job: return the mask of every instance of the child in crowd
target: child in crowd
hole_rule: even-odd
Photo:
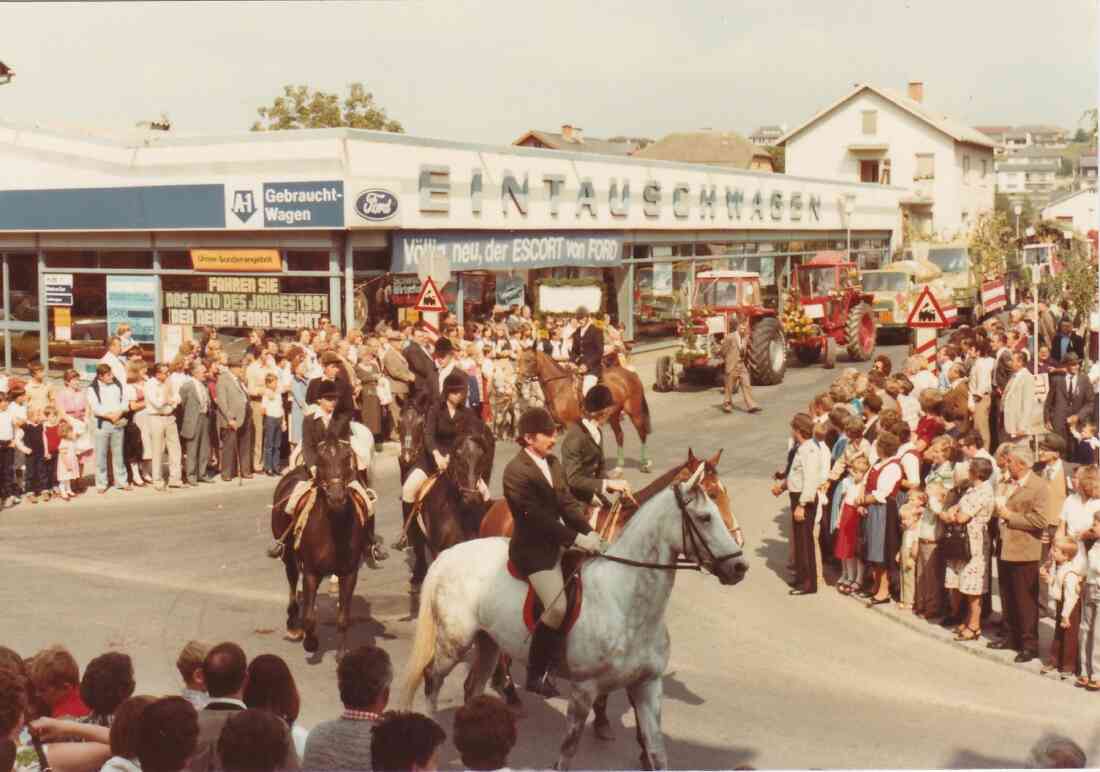
[[[897,398],[901,412],[902,418],[909,426],[911,431],[915,432],[921,415],[921,406],[918,399],[912,394],[914,387],[912,382],[905,374],[898,374],[892,377],[897,384],[899,392]]]
[[[264,380],[265,386],[261,398],[261,402],[264,414],[263,427],[263,472],[269,476],[279,476],[279,470],[285,414],[279,382],[279,376],[274,373],[268,373]]]
[[[30,502],[49,501],[50,495],[48,461],[50,457],[47,447],[43,421],[43,411],[38,408],[33,408],[28,411],[27,421],[22,428],[23,433],[22,444],[26,459],[25,483]]]
[[[1070,428],[1071,434],[1079,443],[1074,459],[1077,463],[1092,464],[1100,463],[1100,441],[1097,437],[1097,421],[1090,419]]]
[[[1075,684],[1090,691],[1100,691],[1100,647],[1096,638],[1099,631],[1098,619],[1100,615],[1100,511],[1093,515],[1092,527],[1080,534],[1082,540],[1096,540],[1087,552],[1084,590],[1080,593],[1081,613],[1078,642],[1079,649],[1080,673]]]
[[[927,502],[927,496],[923,491],[915,490],[910,493],[908,500],[898,511],[903,531],[899,550],[898,561],[901,583],[900,601],[898,605],[900,609],[908,610],[912,608],[916,589],[916,571],[920,520]]]
[[[74,418],[59,424],[59,443],[57,453],[57,467],[58,495],[64,500],[68,501],[75,495],[71,486],[72,481],[80,478],[80,467],[76,447],[76,439],[79,433],[73,426]]]
[[[22,428],[27,420],[28,414],[28,398],[21,385],[13,388],[9,393],[10,402],[8,410],[15,428],[15,450],[13,466],[17,490],[23,492],[27,491],[26,468],[26,462],[29,452],[22,440]]]
[[[185,645],[178,656],[176,665],[184,684],[181,695],[186,699],[198,710],[202,710],[209,701],[203,668],[203,664],[210,647],[205,643],[193,639]]]
[[[1052,555],[1054,565],[1052,574],[1045,567],[1040,570],[1040,580],[1049,585],[1048,602],[1055,624],[1055,630],[1048,659],[1041,669],[1043,674],[1057,670],[1063,679],[1077,675],[1078,655],[1078,637],[1080,629],[1081,610],[1078,601],[1083,575],[1087,568],[1082,551],[1079,559],[1079,544],[1074,538],[1063,537],[1053,540]]]
[[[842,562],[842,575],[837,585],[838,591],[843,594],[850,594],[862,588],[864,568],[860,556],[860,533],[862,508],[858,503],[864,494],[864,481],[870,465],[865,455],[860,454],[845,462],[849,473],[839,482],[833,497],[842,501],[841,510],[834,545],[834,555]]]
[[[933,439],[943,433],[945,428],[945,423],[942,417],[943,399],[943,393],[936,389],[930,388],[922,391],[918,397],[922,415],[919,419],[915,433],[915,439],[922,441],[926,446],[931,443]]]
[[[47,489],[51,495],[60,495],[58,472],[58,454],[61,440],[60,429],[62,424],[60,411],[53,405],[48,405],[43,411],[43,427],[46,449],[46,460],[48,480]]]
[[[19,502],[14,474],[14,457],[15,427],[11,415],[8,410],[9,402],[7,393],[0,391],[0,498],[5,508],[13,506]]]

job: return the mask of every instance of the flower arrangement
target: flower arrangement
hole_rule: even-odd
[[[788,294],[786,305],[781,316],[781,324],[788,339],[794,339],[809,336],[813,333],[813,322],[805,313],[797,295],[793,292]]]

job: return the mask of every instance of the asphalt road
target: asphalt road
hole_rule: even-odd
[[[784,457],[788,417],[828,384],[833,374],[818,367],[790,369],[783,385],[757,390],[763,414],[722,414],[718,389],[649,395],[656,431],[649,448],[658,472],[684,459],[689,445],[700,455],[724,449],[720,467],[746,536],[751,569],[745,581],[732,589],[693,572],[679,575],[668,613],[673,655],[665,684],[664,726],[671,765],[677,768],[790,767],[936,768],[1021,766],[1032,743],[1046,730],[1073,736],[1092,756],[1100,743],[1093,718],[1098,697],[1019,668],[975,656],[962,645],[929,638],[830,590],[808,597],[789,597],[785,591],[786,511],[768,492],[770,475]],[[27,504],[0,514],[0,642],[26,654],[53,642],[65,643],[82,663],[108,649],[126,650],[135,660],[139,693],[170,693],[181,687],[173,664],[183,643],[192,638],[238,641],[250,656],[275,652],[289,661],[302,693],[301,723],[307,727],[336,714],[334,600],[325,595],[320,602],[322,650],[315,658],[281,638],[287,592],[280,564],[265,557],[272,483],[259,478],[241,485],[221,483],[185,492],[92,495],[74,503]],[[381,571],[362,571],[354,608],[353,643],[375,642],[390,652],[400,673],[411,639],[405,561],[392,558]],[[556,759],[566,701],[524,697],[528,710],[510,766],[545,767]],[[638,763],[631,716],[622,695],[613,695],[610,706],[619,737],[605,744],[587,734],[575,760],[577,768],[632,768]],[[391,455],[376,459],[374,485],[381,498],[380,529],[389,543],[400,526],[396,458]],[[461,694],[462,668],[446,682],[439,718],[448,731]],[[627,476],[640,486],[637,436],[627,427]],[[500,445],[492,489],[499,493],[501,472],[515,446]],[[652,356],[638,361],[648,386],[652,380]],[[442,764],[457,769],[457,755],[449,744]],[[612,460],[614,441],[608,432],[604,443]]]

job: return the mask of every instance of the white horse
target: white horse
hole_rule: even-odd
[[[643,769],[664,769],[668,764],[660,724],[663,674],[669,661],[670,640],[664,619],[677,568],[701,567],[716,575],[724,586],[739,583],[748,568],[741,551],[724,524],[719,510],[699,484],[703,470],[703,464],[687,482],[670,486],[642,506],[604,556],[587,563],[581,571],[584,586],[582,611],[566,640],[566,657],[557,672],[574,684],[568,712],[568,726],[556,768],[566,769],[577,749],[590,708],[598,695],[625,688],[635,711]],[[406,673],[405,707],[409,707],[422,680],[431,712],[435,713],[443,680],[473,647],[475,654],[466,684],[466,700],[482,693],[502,650],[514,659],[526,661],[530,641],[522,611],[528,586],[507,573],[508,540],[488,537],[459,544],[443,552],[432,565],[423,584],[416,634]],[[681,553],[698,565],[677,562]]]

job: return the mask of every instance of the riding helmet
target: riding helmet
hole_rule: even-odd
[[[543,407],[533,407],[524,412],[518,421],[516,435],[520,438],[534,434],[540,434],[551,435],[555,433],[557,428],[555,423],[549,412]]]
[[[467,392],[469,388],[469,377],[462,371],[455,369],[446,376],[442,388],[443,395],[454,392]]]
[[[590,415],[593,415],[614,405],[614,398],[609,388],[602,384],[597,384],[590,389],[584,398],[584,411]]]
[[[338,400],[340,397],[340,391],[335,382],[322,380],[318,391],[317,400],[324,399]]]
[[[435,342],[434,349],[434,356],[437,358],[441,358],[454,352],[454,347],[451,341],[445,337],[441,337]]]

